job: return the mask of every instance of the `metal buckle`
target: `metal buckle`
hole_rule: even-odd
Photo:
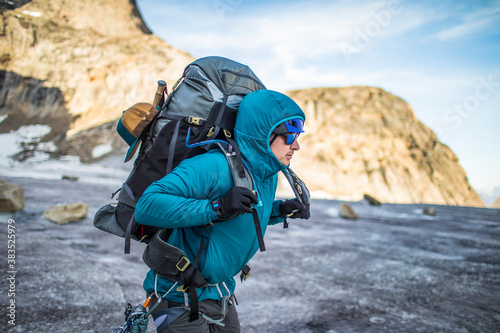
[[[198,117],[189,116],[188,119],[188,123],[191,124],[200,125],[200,124],[203,119]]]
[[[183,285],[179,286],[176,290],[179,292],[183,292],[184,294],[187,290],[188,289],[183,286],[185,285]]]
[[[231,132],[227,130],[223,129],[225,130],[223,130],[225,135],[227,138],[231,138],[232,136]]]
[[[245,281],[250,277],[251,273],[246,273],[248,274],[241,273],[240,276],[241,282]]]
[[[251,274],[250,272],[250,268],[247,264],[242,270],[240,276],[241,282],[245,281],[249,278]]]
[[[189,265],[190,263],[190,261],[184,256],[183,256],[176,265],[176,268],[181,272],[185,271]]]
[[[211,127],[207,135],[207,137],[211,137],[215,132],[215,127]]]

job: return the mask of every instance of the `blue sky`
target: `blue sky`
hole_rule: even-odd
[[[220,55],[249,65],[269,89],[280,91],[313,87],[335,87],[361,85],[380,87],[410,103],[418,119],[435,131],[441,141],[449,146],[458,157],[473,187],[478,191],[500,185],[500,1],[355,1],[297,0],[293,1],[193,0],[136,0],[144,19],[153,32],[168,43],[197,57]]]

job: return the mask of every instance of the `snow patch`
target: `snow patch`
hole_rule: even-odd
[[[54,180],[60,180],[63,175],[70,175],[78,178],[78,181],[90,184],[104,184],[116,186],[117,188],[121,187],[124,180],[128,177],[129,171],[97,164],[87,164],[81,163],[79,157],[75,156],[64,156],[56,160],[36,161],[32,159],[24,162],[13,165],[4,165],[0,164],[0,174],[11,177],[21,177],[37,179]]]
[[[105,155],[113,151],[113,148],[111,142],[109,142],[109,143],[101,145],[95,146],[92,152],[92,156],[93,158],[97,158]]]
[[[3,134],[0,134],[0,144],[2,148],[0,152],[0,166],[14,165],[15,163],[10,157],[22,151],[23,151],[23,144],[38,144],[39,151],[35,152],[34,158],[36,161],[47,160],[48,155],[42,151],[55,151],[55,145],[51,142],[44,143],[40,142],[43,137],[51,131],[50,125],[29,125],[18,128],[18,130]]]
[[[316,191],[311,191],[311,198],[318,199],[327,199],[331,200],[336,199],[340,199],[338,198],[337,198],[331,194],[327,193],[323,191],[319,191],[320,190]]]
[[[40,17],[43,15],[39,12],[24,10],[21,12],[25,15],[28,15],[34,17]]]
[[[335,208],[331,207],[333,208],[329,208],[326,210],[326,214],[332,217],[339,217],[339,209]]]

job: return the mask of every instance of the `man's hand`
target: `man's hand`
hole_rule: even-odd
[[[234,186],[223,196],[216,202],[212,203],[212,207],[216,210],[217,214],[220,218],[237,213],[252,213],[252,204],[257,204],[258,202],[256,195],[250,190],[246,188],[242,187]]]
[[[281,203],[279,206],[280,215],[283,217],[295,218],[308,219],[310,216],[310,205],[308,204],[306,205],[302,203],[297,199],[290,199],[292,200],[287,200]]]

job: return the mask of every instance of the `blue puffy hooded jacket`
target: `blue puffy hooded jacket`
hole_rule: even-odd
[[[170,173],[147,188],[136,206],[135,215],[136,221],[142,224],[166,228],[174,228],[168,242],[184,251],[188,259],[193,262],[200,246],[201,237],[203,237],[204,250],[197,267],[209,284],[224,283],[232,294],[235,288],[234,278],[250,260],[259,248],[254,222],[252,214],[243,214],[227,221],[216,223],[209,227],[202,227],[217,219],[217,215],[212,209],[210,203],[227,193],[233,185],[230,171],[225,157],[220,150],[216,149],[183,161]],[[258,213],[263,234],[266,230],[268,224],[275,224],[284,221],[280,216],[278,206],[281,201],[275,200],[278,177],[277,173],[286,166],[280,163],[272,152],[269,144],[272,132],[283,121],[294,118],[306,119],[304,113],[292,99],[280,93],[267,90],[259,90],[244,97],[239,108],[234,133],[235,139],[254,179],[254,185],[258,195],[258,204],[254,206]],[[207,299],[222,299],[216,287],[210,286],[197,290],[200,301]],[[155,271],[149,270],[143,285],[146,291],[155,292]],[[156,288],[158,292],[165,293],[174,283],[158,276]],[[185,301],[182,292],[172,291],[166,298],[171,301],[181,303]]]

